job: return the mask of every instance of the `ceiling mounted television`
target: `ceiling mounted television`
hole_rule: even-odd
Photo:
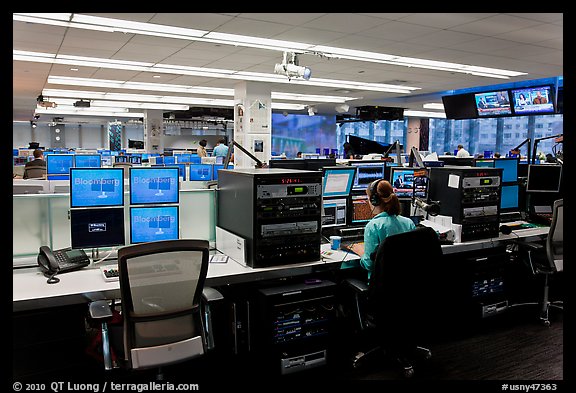
[[[472,119],[477,117],[477,113],[473,94],[459,94],[455,95],[442,96],[442,100],[447,120],[448,119],[453,119],[457,120],[462,119]]]
[[[478,93],[474,94],[475,104],[478,117],[487,117],[508,116],[512,115],[509,94],[508,90],[499,90],[497,91],[493,91]]]
[[[516,115],[553,114],[555,113],[553,88],[550,84],[545,86],[520,88],[511,90],[514,114]]]

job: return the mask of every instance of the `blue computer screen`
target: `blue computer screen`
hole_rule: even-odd
[[[501,158],[494,160],[494,168],[503,168],[502,175],[502,182],[514,182],[518,181],[518,172],[519,158]]]
[[[189,169],[189,181],[209,181],[213,179],[213,174],[212,176],[213,169],[213,165],[209,164],[190,164]]]
[[[186,181],[186,164],[172,164],[174,165],[164,166],[167,167],[171,167],[178,168],[179,170],[179,177],[180,177],[182,181]]]
[[[70,204],[71,208],[80,207],[113,206],[123,206],[124,202],[124,191],[123,168],[70,168]]]
[[[350,194],[356,173],[356,167],[347,167],[344,166],[340,167],[324,167],[323,190],[323,197],[346,197]]]
[[[175,240],[179,238],[179,211],[178,206],[157,206],[153,207],[130,207],[130,243],[136,243],[149,242],[163,240]]]
[[[200,160],[203,158],[197,155],[191,155],[189,163],[190,162],[192,164],[201,164],[202,161]]]
[[[75,167],[84,168],[97,168],[101,167],[101,156],[98,154],[94,155],[75,155]]]
[[[123,163],[128,162],[128,156],[122,155],[116,155],[114,159],[114,163],[115,162]]]
[[[56,180],[61,179],[65,180],[69,179],[69,169],[74,166],[74,155],[70,154],[50,154],[45,156],[47,167],[47,176],[49,180]]]
[[[502,188],[501,195],[500,208],[502,209],[519,210],[519,185],[503,185]]]
[[[218,180],[218,170],[224,169],[224,165],[214,164],[213,167],[213,180]],[[228,168],[226,169],[232,170],[234,169],[234,165],[228,165]]]
[[[164,157],[163,163],[167,165],[171,165],[176,164],[176,157],[174,156],[164,156],[163,159]]]
[[[171,203],[178,203],[179,199],[179,169],[175,167],[140,167],[138,168],[130,167],[130,204],[148,204]]]
[[[179,163],[190,163],[191,158],[191,154],[179,154],[175,156],[176,158],[176,162]]]

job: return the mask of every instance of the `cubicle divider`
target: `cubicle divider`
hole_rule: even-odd
[[[16,267],[19,258],[27,258],[37,255],[40,246],[46,245],[54,249],[66,248],[71,246],[69,213],[70,207],[70,194],[27,194],[25,195],[13,195],[13,262]],[[215,242],[216,206],[216,189],[191,189],[189,190],[180,190],[180,238],[191,238],[209,240],[211,244]],[[125,194],[125,230],[129,231],[129,197]],[[129,233],[124,238],[129,239]]]

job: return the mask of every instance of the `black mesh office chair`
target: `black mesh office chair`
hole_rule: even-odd
[[[563,301],[550,302],[549,297],[549,276],[556,274],[563,271],[563,199],[554,201],[550,229],[544,245],[536,242],[532,242],[521,239],[514,240],[513,243],[516,247],[515,251],[517,256],[527,265],[534,276],[543,277],[543,295],[539,302],[534,302],[510,304],[510,307],[515,307],[529,305],[540,305],[540,320],[546,326],[550,326],[549,315],[549,308],[554,307],[563,310]]]
[[[45,178],[46,176],[47,170],[46,166],[27,166],[29,167],[25,167],[23,177],[25,179],[41,178]]]
[[[358,279],[348,279],[344,282],[354,289],[357,320],[361,337],[376,345],[365,351],[357,353],[353,361],[353,367],[358,368],[370,355],[383,351],[400,365],[405,377],[412,377],[414,373],[413,362],[422,359],[431,359],[431,351],[418,345],[429,333],[425,331],[433,326],[432,321],[438,319],[436,302],[441,297],[442,286],[436,278],[440,273],[443,254],[437,233],[431,228],[419,227],[412,231],[387,237],[378,247],[375,257],[375,269],[367,285]]]
[[[204,287],[209,261],[209,243],[203,240],[179,239],[144,243],[127,246],[118,250],[118,261],[123,327],[117,331],[108,328],[107,322],[112,318],[113,314],[106,300],[97,301],[90,304],[90,318],[102,321],[102,339],[104,363],[106,369],[122,367],[132,370],[158,368],[157,378],[162,379],[162,366],[183,362],[201,356],[215,345],[211,334],[210,317],[202,303],[203,296],[206,303],[221,299],[220,294],[213,289]]]

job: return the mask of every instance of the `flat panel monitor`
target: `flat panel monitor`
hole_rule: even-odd
[[[379,161],[349,161],[349,165],[356,167],[357,170],[352,189],[355,191],[366,190],[369,185],[374,181],[380,179],[385,178],[386,165],[385,161],[377,160]]]
[[[124,207],[115,207],[113,208],[104,208],[74,209],[70,210],[71,242],[71,247],[75,249],[79,249],[109,247],[117,246],[125,244]]]
[[[128,159],[128,162],[133,164],[134,165],[141,165],[142,163],[142,156],[138,154],[131,154]]]
[[[201,164],[203,158],[197,155],[191,155],[190,160],[190,164]]]
[[[101,166],[112,166],[113,164],[112,156],[110,155],[102,155],[101,158]]]
[[[511,182],[518,182],[518,176],[519,158],[499,158],[494,160],[494,168],[503,168],[502,175],[502,183]]]
[[[347,198],[323,198],[322,223],[322,227],[324,228],[328,227],[345,226],[347,222]]]
[[[129,176],[130,190],[130,204],[148,204],[179,203],[179,168],[175,167],[131,167]]]
[[[526,189],[527,192],[557,192],[560,190],[560,186],[562,173],[562,166],[553,164],[530,164],[528,168],[528,173]]]
[[[442,100],[447,119],[472,119],[477,117],[477,112],[474,98],[474,94],[470,93],[465,94],[461,94],[445,96],[442,96]]]
[[[101,167],[101,156],[100,154],[97,154],[93,155],[75,155],[75,167],[80,168],[97,168]]]
[[[122,168],[70,168],[70,208],[89,207],[118,206],[123,206],[124,202],[124,177]]]
[[[512,115],[509,94],[508,90],[500,90],[498,91],[494,91],[478,93],[474,94],[477,113],[478,117],[487,117],[508,116]]]
[[[209,164],[190,164],[189,169],[189,181],[208,181],[212,180],[213,176],[212,174],[213,170],[213,165]]]
[[[427,198],[428,180],[426,169],[418,168],[392,167],[390,177],[394,193],[396,194],[399,200],[412,200],[414,196],[423,199]]]
[[[474,166],[477,167],[489,167],[493,168],[494,166],[494,159],[474,159]]]
[[[350,194],[356,171],[356,167],[346,166],[335,166],[333,167],[325,167],[323,171],[323,197],[346,197]]]
[[[178,206],[155,206],[151,207],[130,207],[130,243],[134,244],[139,243],[166,240],[177,240],[179,237],[179,210]]]
[[[174,156],[164,156],[163,159],[164,157],[163,163],[167,165],[171,165],[176,164],[176,157]]]
[[[519,211],[519,185],[516,184],[512,185],[502,185],[500,205],[500,212]]]
[[[74,155],[70,154],[51,154],[46,156],[45,156],[47,168],[47,178],[50,180],[69,180],[69,169],[74,166]]]
[[[191,154],[187,154],[187,153],[185,154],[179,154],[175,155],[176,161],[178,163],[190,163],[191,158]]]
[[[530,87],[511,90],[514,114],[518,115],[549,114],[554,114],[555,112],[553,90],[552,86],[548,85],[549,86]]]
[[[115,155],[114,158],[114,162],[117,163],[125,163],[129,162],[129,160],[128,156],[124,155]]]
[[[351,225],[364,225],[373,218],[373,206],[369,202],[368,197],[365,193],[360,195],[352,195],[351,200]]]
[[[323,170],[323,168],[330,166],[335,166],[336,164],[336,159],[328,158],[320,158],[316,159],[303,159],[306,163],[306,169],[309,170]]]
[[[224,163],[224,161],[225,157],[223,156],[217,156],[216,159],[216,164],[219,165],[223,165]]]
[[[218,170],[224,169],[224,165],[220,165],[216,164],[213,167],[213,180],[218,180]],[[232,170],[234,169],[234,166],[229,164],[227,169]]]
[[[178,168],[179,172],[179,176],[181,181],[186,181],[186,164],[173,164],[175,165],[165,166],[166,167],[174,167]]]

